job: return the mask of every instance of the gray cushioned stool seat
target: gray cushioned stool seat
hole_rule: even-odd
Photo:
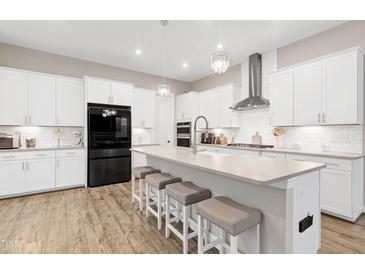
[[[165,188],[166,185],[179,182],[181,181],[181,179],[177,177],[172,176],[171,174],[165,173],[153,173],[155,174],[150,174],[146,176],[146,182],[156,189],[160,190]]]
[[[235,236],[239,234],[253,226],[257,225],[261,220],[261,213],[259,210],[245,206],[234,201],[227,197],[223,196],[218,196],[199,202],[197,205],[197,212],[198,214],[224,229],[226,231]]]
[[[185,182],[171,184],[166,186],[166,194],[168,195],[183,205],[190,205],[210,198],[211,196],[211,191],[208,189],[202,188],[188,181],[183,181]]]
[[[152,167],[148,166],[142,166],[140,167],[135,167],[133,170],[133,172],[134,176],[141,179],[145,179],[146,175],[157,173],[160,173],[161,171]]]

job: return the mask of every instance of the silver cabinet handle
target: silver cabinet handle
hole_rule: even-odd
[[[66,152],[66,154],[71,155],[75,155],[77,153],[73,152]]]
[[[320,113],[318,113],[318,123],[322,122],[320,120]]]
[[[45,154],[37,154],[35,155],[39,157],[46,156],[47,156],[47,154],[43,153]]]
[[[22,170],[25,171],[25,163],[23,161],[22,166]]]
[[[326,162],[323,164],[328,165],[335,166],[339,166],[339,164],[333,163],[326,163]]]
[[[325,120],[325,115],[326,114],[322,113],[322,117],[323,123],[327,122]]]
[[[27,116],[25,116],[24,119],[24,124],[26,127],[27,123]]]

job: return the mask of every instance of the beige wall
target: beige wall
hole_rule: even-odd
[[[156,89],[161,82],[161,77],[134,71],[87,61],[82,60],[36,50],[0,43],[0,66],[10,67],[27,70],[74,77],[81,78],[85,75],[109,79],[114,80],[134,83],[136,86],[144,88]],[[178,94],[186,91],[190,91],[190,83],[171,79],[166,79],[166,82],[170,84],[174,93]]]
[[[278,66],[279,68],[283,67],[307,60],[355,46],[361,46],[365,49],[365,21],[351,21],[330,29],[291,44],[278,49]]]
[[[191,90],[196,91],[202,91],[229,83],[235,83],[240,84],[241,80],[241,66],[242,65],[238,64],[230,68],[223,74],[211,74],[205,77],[195,81],[191,83]]]

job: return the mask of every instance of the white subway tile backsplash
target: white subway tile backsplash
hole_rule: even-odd
[[[0,126],[0,132],[4,132],[11,133],[16,131],[21,133],[21,139],[22,147],[25,147],[25,139],[32,138],[32,137],[36,138],[37,147],[52,147],[57,146],[58,142],[56,138],[54,138],[54,133],[57,129],[61,130],[63,136],[60,140],[60,145],[63,146],[74,145],[78,139],[74,135],[75,132],[79,132],[83,135],[83,127],[24,127],[4,126]]]

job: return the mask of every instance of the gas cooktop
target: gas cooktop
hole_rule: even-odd
[[[232,143],[230,144],[225,145],[228,146],[236,147],[251,148],[272,148],[275,146],[271,145],[260,145],[254,144],[238,143]]]

